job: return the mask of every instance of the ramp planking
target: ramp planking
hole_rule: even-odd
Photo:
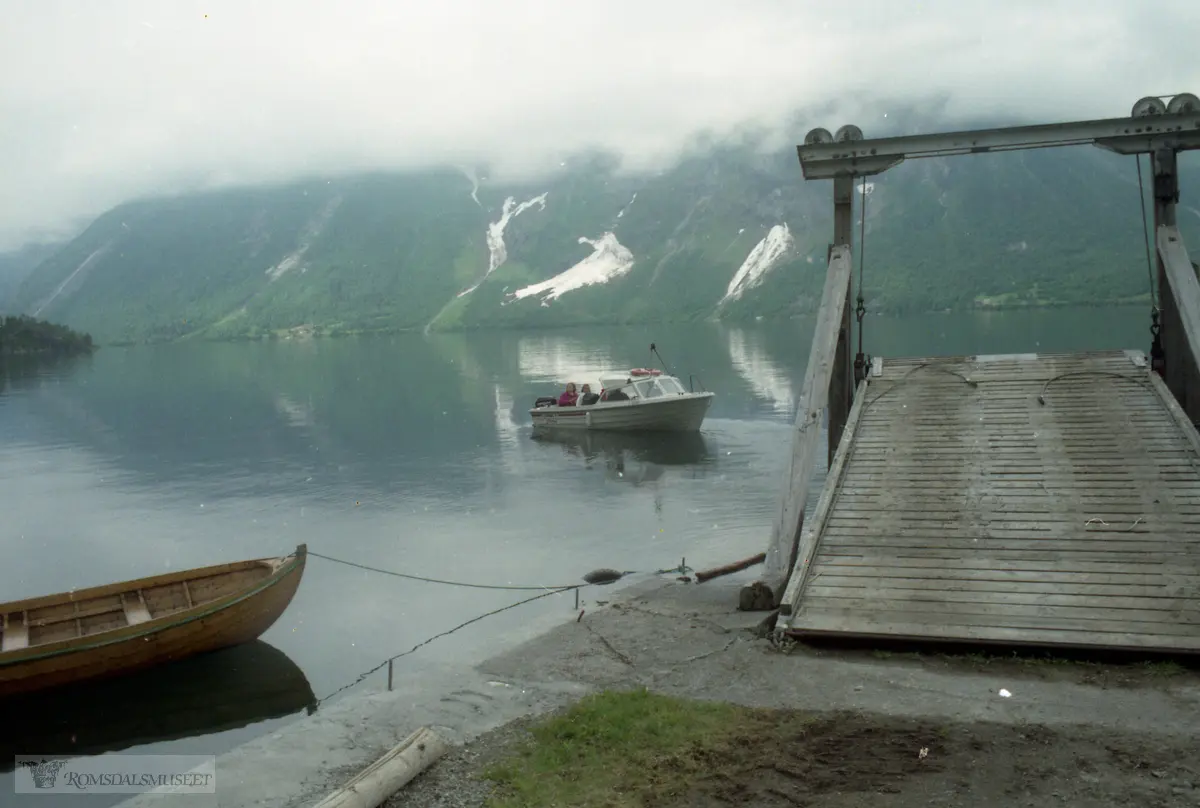
[[[796,565],[783,598],[779,627],[794,635],[838,635],[1015,644],[1200,652],[1200,437],[1140,351],[890,360],[875,368],[857,399],[821,496],[802,535]]]

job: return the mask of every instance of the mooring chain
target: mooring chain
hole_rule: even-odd
[[[859,279],[855,312],[857,321],[858,333],[858,348],[854,363],[855,384],[856,388],[866,376],[866,366],[867,362],[863,350],[863,322],[866,311],[865,302],[863,291],[865,239],[866,199],[866,181],[864,177],[861,186],[859,264]]]
[[[587,585],[578,583],[558,585],[494,585],[465,582],[433,578],[404,573],[370,566],[309,551],[308,555],[319,558],[369,571],[412,580],[459,587],[495,590],[526,591],[550,590],[559,591],[565,591]]]
[[[434,635],[418,643],[408,650],[392,656],[359,675],[352,681],[316,701],[310,709],[310,713],[334,696],[359,684],[369,676],[396,660],[414,653],[435,640],[449,635],[486,618],[552,595],[573,591],[577,593],[576,606],[578,608],[578,594],[581,589],[592,586],[604,586],[615,582],[629,575],[642,574],[637,571],[623,571],[605,568],[595,570],[583,576],[583,583],[552,586],[508,585],[489,585],[425,577],[379,568],[310,551],[307,555],[377,573],[430,583],[461,587],[498,590],[543,590],[541,593],[478,615],[452,628]],[[686,565],[686,558],[682,558],[679,567],[658,569],[649,574],[653,575],[676,574],[684,576],[695,570]]]
[[[1135,155],[1137,169],[1143,238],[1148,276],[1148,283],[1151,302],[1151,368],[1161,376],[1165,374],[1165,352],[1162,345],[1159,301],[1155,283],[1153,261],[1151,255],[1145,200],[1144,180],[1141,165],[1141,154]]]

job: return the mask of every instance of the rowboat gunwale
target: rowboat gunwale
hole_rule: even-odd
[[[216,614],[259,595],[286,580],[294,573],[302,574],[307,556],[306,544],[300,544],[293,554],[214,565],[158,575],[0,604],[0,615],[60,603],[133,591],[203,577],[240,571],[256,565],[272,565],[277,568],[260,582],[211,602],[185,609],[140,623],[111,629],[89,637],[69,638],[42,645],[33,645],[0,653],[0,670],[13,666],[97,649],[146,637],[179,627]],[[5,689],[0,681],[0,692]]]

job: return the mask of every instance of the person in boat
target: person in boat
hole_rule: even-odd
[[[596,403],[600,397],[599,395],[591,391],[590,384],[584,383],[581,388],[579,402],[580,405],[590,405]]]
[[[575,406],[578,397],[575,384],[573,382],[566,384],[566,389],[560,396],[558,400],[558,406]]]
[[[629,397],[621,387],[606,391],[603,395],[603,400],[611,402],[612,401],[625,401],[629,400]]]

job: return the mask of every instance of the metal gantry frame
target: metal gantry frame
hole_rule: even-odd
[[[1183,275],[1194,274],[1178,234],[1163,236],[1162,227],[1175,228],[1179,189],[1176,153],[1200,148],[1200,98],[1187,92],[1171,96],[1169,102],[1155,96],[1146,96],[1134,104],[1130,117],[1087,121],[866,139],[857,125],[841,126],[834,135],[822,128],[812,129],[797,150],[805,180],[830,179],[834,181],[834,245],[851,244],[853,183],[856,178],[876,175],[909,159],[978,154],[1090,144],[1123,155],[1149,154],[1153,179],[1155,244],[1159,247],[1157,288],[1161,291],[1162,338],[1169,361],[1163,378],[1193,421],[1200,421],[1200,389],[1188,390],[1197,380],[1186,364],[1200,355],[1200,309],[1193,320],[1180,310],[1180,292],[1170,280],[1184,281]],[[850,404],[850,381],[836,378],[830,391],[831,458]],[[1187,272],[1171,273],[1171,263],[1180,261]],[[1178,244],[1178,248],[1164,256],[1163,243]],[[1193,349],[1188,357],[1181,352],[1185,343]],[[839,348],[838,368],[844,365]],[[849,327],[849,311],[844,322]],[[1197,340],[1190,339],[1195,329]]]
[[[1126,118],[865,139],[859,126],[845,124],[833,134],[822,128],[812,129],[797,150],[805,180],[833,179],[834,225],[826,284],[845,282],[845,294],[824,294],[824,302],[841,307],[839,312],[821,312],[809,359],[810,368],[831,365],[829,373],[807,374],[797,419],[791,472],[770,539],[762,579],[742,590],[741,609],[769,609],[777,607],[794,562],[811,475],[805,465],[816,462],[808,429],[822,408],[828,412],[829,428],[827,454],[832,462],[856,393],[850,348],[851,274],[854,182],[859,178],[876,175],[909,159],[976,154],[1090,144],[1123,155],[1149,154],[1153,178],[1154,220],[1161,335],[1166,361],[1162,373],[1169,388],[1193,422],[1200,422],[1200,375],[1196,372],[1200,350],[1200,285],[1176,225],[1175,210],[1179,195],[1176,153],[1200,148],[1200,98],[1188,92],[1167,97],[1146,96],[1138,101]]]
[[[1154,153],[1161,149],[1178,150],[1200,149],[1200,106],[1198,102],[1196,110],[1135,117],[894,137],[864,140],[860,128],[852,125],[841,127],[836,138],[820,127],[809,132],[804,144],[796,146],[805,180],[864,177],[878,174],[908,159],[951,156],[1081,145],[1094,145],[1122,154]]]

